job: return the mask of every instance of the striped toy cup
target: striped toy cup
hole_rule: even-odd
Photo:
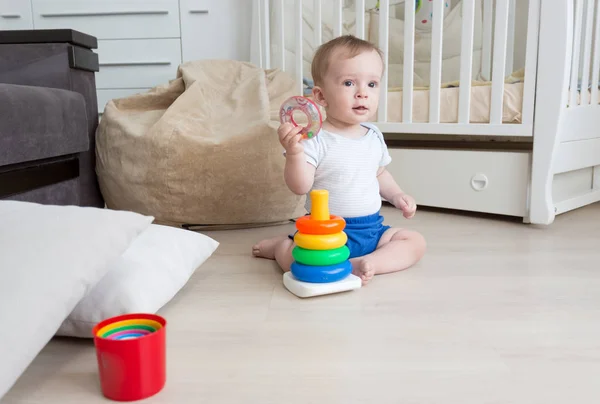
[[[166,381],[166,320],[160,316],[152,314],[135,313],[110,318],[98,323],[93,329],[94,342],[96,349],[100,383],[103,395],[109,399],[117,401],[132,401],[144,399],[153,396],[162,390]]]

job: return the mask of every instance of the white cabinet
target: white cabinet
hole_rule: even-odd
[[[250,60],[250,41],[252,6],[252,0],[180,0],[180,4],[183,60],[214,59],[233,59]]]
[[[253,0],[0,0],[0,29],[72,29],[95,36],[98,40],[98,54],[100,69],[96,76],[99,112],[101,113],[109,100],[147,91],[151,88],[166,83],[176,77],[177,67],[183,62],[201,59],[231,59],[249,61],[252,4]]]
[[[29,0],[0,0],[0,30],[10,30],[33,29],[32,12],[31,4]]]

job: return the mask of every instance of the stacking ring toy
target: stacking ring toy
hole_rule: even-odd
[[[105,333],[100,335],[101,337],[106,338],[113,338],[117,334],[128,333],[135,332],[146,331],[150,333],[156,331],[156,328],[151,326],[141,325],[130,325],[128,326],[118,327],[111,330]]]
[[[92,330],[96,352],[96,358],[101,390],[103,395],[112,401],[127,402],[137,401],[151,397],[159,392],[164,388],[166,381],[166,320],[159,315],[147,313],[130,313],[109,318],[102,321],[94,326]]]
[[[162,325],[158,322],[150,319],[139,318],[141,319],[131,319],[123,320],[111,323],[99,329],[96,335],[100,336],[100,337],[106,334],[110,331],[126,326],[149,326],[153,330],[161,329]]]
[[[301,129],[300,133],[303,139],[310,139],[317,135],[322,125],[322,116],[316,104],[308,98],[300,96],[292,96],[283,103],[280,110],[280,119],[281,123],[291,122],[295,126],[299,126],[295,121],[293,115],[296,110],[303,112],[307,117],[309,124]]]
[[[339,264],[326,266],[314,266],[304,265],[294,261],[291,266],[291,271],[293,276],[300,281],[312,283],[321,283],[336,282],[345,278],[352,272],[352,265],[350,261],[347,260]]]
[[[326,250],[339,248],[345,245],[347,241],[347,236],[345,232],[340,232],[332,234],[319,235],[305,234],[299,232],[295,234],[294,239],[295,244],[301,248],[313,250]]]
[[[294,247],[292,254],[295,261],[301,264],[316,266],[322,266],[335,265],[347,260],[350,255],[350,251],[346,245],[339,248],[328,250],[310,250],[299,247]]]

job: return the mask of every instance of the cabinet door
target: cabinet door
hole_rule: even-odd
[[[0,30],[12,30],[33,29],[33,23],[31,5],[30,0],[0,0]]]
[[[47,29],[70,28],[95,36],[100,40],[105,39],[175,38],[180,38],[179,13],[177,0],[32,0],[35,29]]]
[[[177,73],[177,68],[181,61],[181,48],[179,39],[137,39],[135,40],[98,40],[98,49],[100,70],[96,75],[96,85],[98,89],[150,88],[162,84],[167,84],[169,80],[174,79]]]
[[[230,59],[248,61],[250,56],[250,39],[252,16],[252,1],[248,0],[180,0],[180,11],[182,42],[182,53],[183,61],[206,59]]]

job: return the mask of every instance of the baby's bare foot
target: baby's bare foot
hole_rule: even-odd
[[[271,259],[275,259],[275,247],[281,242],[287,238],[287,236],[281,236],[263,240],[256,244],[252,248],[252,254],[257,257]]]
[[[370,262],[366,259],[362,258],[363,259],[354,260],[352,263],[353,269],[352,273],[360,278],[363,286],[367,284],[373,277],[375,273],[375,271]]]

